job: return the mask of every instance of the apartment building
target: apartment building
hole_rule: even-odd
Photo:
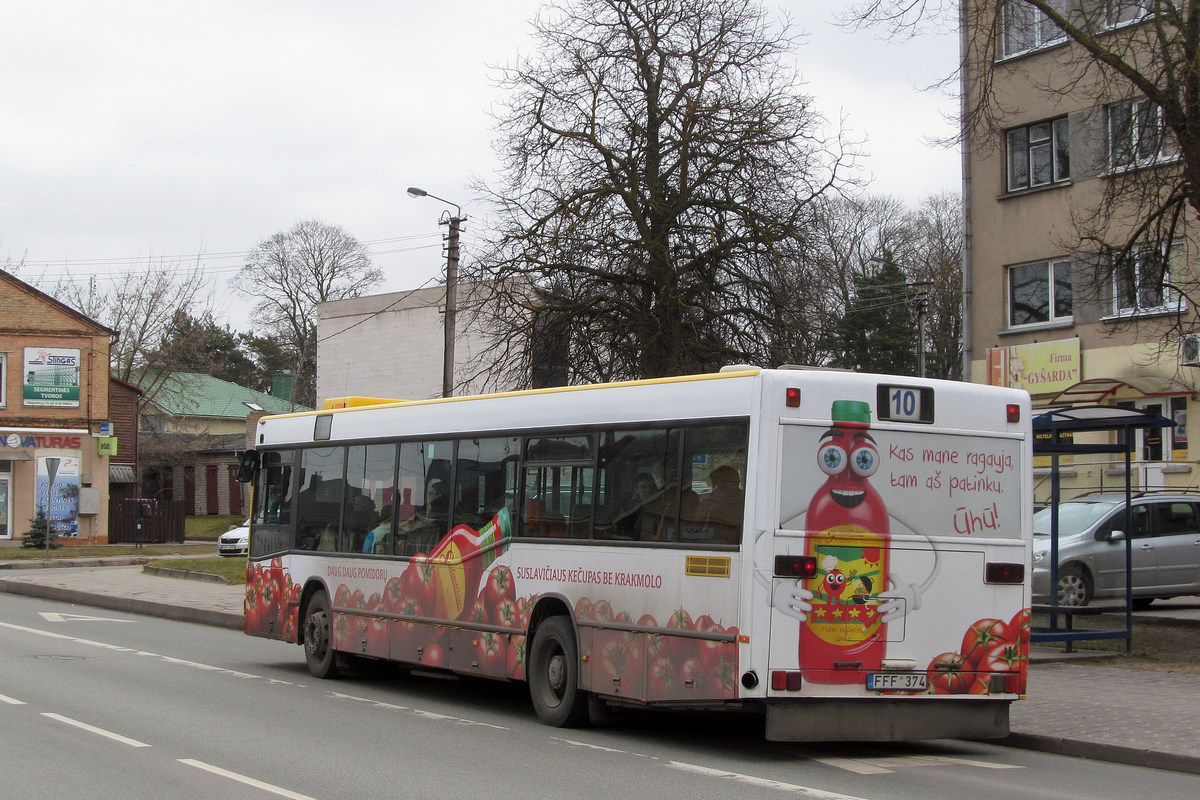
[[[1162,111],[1127,80],[1103,68],[1043,12],[1020,0],[963,0],[964,194],[967,224],[965,276],[965,368],[970,380],[1024,388],[1033,395],[1035,408],[1093,404],[1143,408],[1175,421],[1175,428],[1139,430],[1132,445],[1134,488],[1200,487],[1196,449],[1189,449],[1187,420],[1196,398],[1200,352],[1195,336],[1180,333],[1194,327],[1195,311],[1179,288],[1183,275],[1195,275],[1197,242],[1189,213],[1168,240],[1133,248],[1122,258],[1111,245],[1128,240],[1147,210],[1144,195],[1124,187],[1152,185],[1154,176],[1178,169],[1179,149],[1163,123]],[[1154,25],[1151,0],[1057,0],[1052,6],[1106,47],[1152,70]],[[1063,464],[1064,487],[1070,493],[1125,486],[1124,460],[1077,456]],[[1044,500],[1049,487],[1042,481],[1036,494]]]

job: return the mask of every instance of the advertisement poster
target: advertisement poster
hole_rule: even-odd
[[[784,452],[798,455],[785,463],[782,478],[781,528],[805,533],[802,538],[782,538],[793,553],[816,558],[817,572],[801,582],[776,581],[772,589],[775,610],[800,622],[776,618],[770,643],[777,664],[797,660],[808,684],[862,683],[863,673],[882,669],[886,658],[905,658],[925,666],[939,653],[954,652],[975,621],[986,617],[992,599],[964,594],[978,589],[984,555],[970,539],[1019,541],[1023,511],[1019,439],[878,428],[868,402],[835,401],[829,426],[792,425],[784,431]],[[857,670],[838,667],[856,663]]]
[[[26,347],[24,351],[23,384],[23,405],[29,407],[80,407],[81,353],[80,349]]]
[[[74,456],[39,456],[37,461],[36,509],[45,509],[51,529],[61,537],[76,537],[78,533],[78,519],[80,472],[81,460]]]

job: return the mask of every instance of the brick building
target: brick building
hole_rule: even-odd
[[[46,512],[53,528],[65,542],[102,543],[108,540],[109,455],[116,441],[110,414],[109,349],[117,333],[0,269],[0,540],[19,539],[39,510]]]

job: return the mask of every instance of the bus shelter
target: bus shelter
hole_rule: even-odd
[[[1034,435],[1033,452],[1035,456],[1051,456],[1050,605],[1036,609],[1050,612],[1050,628],[1031,632],[1031,641],[1064,641],[1069,649],[1074,641],[1106,639],[1125,639],[1127,652],[1132,649],[1132,537],[1128,534],[1132,529],[1132,453],[1133,432],[1138,429],[1174,427],[1175,423],[1160,415],[1138,409],[1109,406],[1083,406],[1048,410],[1034,417],[1032,424]],[[1079,609],[1058,606],[1058,578],[1060,478],[1060,456],[1083,454],[1123,454],[1125,469],[1125,575],[1126,589],[1124,601],[1125,629],[1101,631],[1075,631],[1070,621]],[[1119,431],[1116,443],[1076,443],[1075,434],[1081,433]],[[1067,618],[1067,629],[1059,629],[1057,624],[1059,615]]]

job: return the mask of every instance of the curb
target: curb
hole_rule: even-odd
[[[1002,746],[1113,763],[1184,773],[1200,774],[1200,758],[1151,750],[1043,735],[1022,733],[1012,733],[1007,737],[990,742]]]
[[[58,587],[53,587],[19,581],[0,580],[0,591],[17,594],[127,612],[239,630],[243,629],[244,615],[239,613],[179,606],[168,603],[106,595]]]
[[[89,567],[98,566],[130,566],[147,563],[153,558],[146,556],[121,556],[119,557],[95,557],[79,559],[56,559],[49,562],[38,560],[28,560],[0,562],[0,569],[11,570],[48,569]]]
[[[144,573],[156,576],[199,581],[226,585],[230,585],[227,579],[219,575],[209,573],[187,570],[182,570],[148,564],[144,564],[143,569]]]

